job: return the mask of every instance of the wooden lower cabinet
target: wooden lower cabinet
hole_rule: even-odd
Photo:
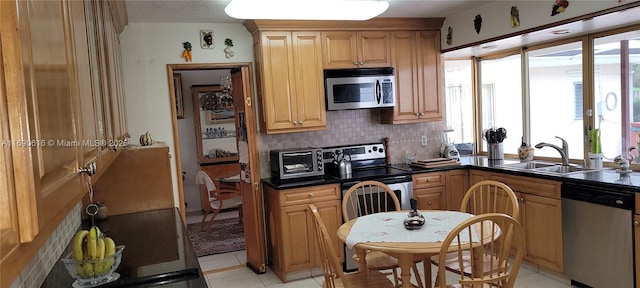
[[[525,231],[526,245],[526,250],[525,259],[531,262],[558,272],[563,272],[563,256],[561,200],[524,193],[517,193],[520,199],[521,223]]]
[[[297,277],[291,277],[293,272],[313,269],[320,266],[320,258],[314,234],[313,214],[309,211],[308,205],[313,204],[317,207],[328,231],[337,231],[342,222],[341,205],[341,192],[339,184],[331,184],[308,187],[278,190],[266,185],[264,189],[266,204],[267,232],[267,243],[270,267],[284,283]],[[344,261],[343,244],[337,237],[337,233],[333,233],[333,242],[339,255],[340,261]]]
[[[519,200],[520,210],[520,222],[525,230],[526,244],[525,260],[545,268],[562,273],[563,269],[562,217],[561,194],[561,182],[530,177],[525,177],[486,171],[470,170],[470,185],[483,180],[494,180],[504,183],[514,190]]]
[[[418,209],[423,210],[441,210],[446,209],[446,198],[445,194],[446,186],[446,176],[445,172],[434,172],[430,173],[416,174],[412,176],[413,180],[413,198],[418,201]]]
[[[109,216],[136,212],[175,207],[171,172],[169,147],[164,142],[157,142],[150,146],[130,146],[122,151],[110,167],[94,185],[94,201],[107,203]],[[88,194],[83,200],[85,208],[90,202]]]
[[[463,198],[470,186],[469,183],[469,171],[466,169],[461,169],[457,170],[446,171],[446,210],[460,210],[461,203]]]

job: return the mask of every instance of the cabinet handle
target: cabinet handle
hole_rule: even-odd
[[[85,167],[81,167],[78,169],[78,173],[85,173],[90,176],[96,174],[97,168],[96,163],[94,162],[89,162]]]
[[[309,198],[315,197],[314,196],[314,194],[312,193],[310,193],[308,194]]]
[[[424,116],[424,114],[425,113],[421,112],[420,111],[419,116]]]
[[[429,178],[425,181],[428,183],[432,182],[432,179]]]
[[[303,121],[301,119],[299,122],[300,126],[302,126],[303,125]]]
[[[364,65],[364,63],[365,62],[361,61],[360,60],[359,65]]]
[[[636,225],[636,226],[640,224],[638,221],[634,221],[634,225]]]
[[[416,113],[413,115],[418,116],[419,116],[419,113]]]
[[[427,205],[428,203],[428,206],[431,206],[432,205],[432,201],[428,201]]]
[[[359,62],[358,61],[354,61],[353,64],[357,66],[358,64],[359,66]]]
[[[294,126],[297,126],[297,121],[293,121]]]

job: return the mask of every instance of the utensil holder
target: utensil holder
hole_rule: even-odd
[[[499,142],[501,143],[488,143],[488,159],[491,160],[504,160],[503,143]]]

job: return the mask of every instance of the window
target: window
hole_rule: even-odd
[[[602,152],[605,161],[612,161],[618,155],[627,155],[630,147],[637,147],[635,164],[640,162],[640,25],[585,36],[575,40],[565,40],[528,47],[521,52],[507,57],[505,53],[476,58],[475,66],[461,60],[451,61],[445,59],[445,79],[448,88],[446,101],[447,109],[447,125],[453,125],[455,130],[467,131],[475,128],[476,139],[480,139],[484,129],[506,127],[507,137],[503,143],[504,154],[515,155],[522,140],[533,146],[538,143],[545,142],[561,147],[562,143],[556,136],[565,139],[569,145],[569,158],[580,164],[591,148],[586,136],[587,130],[599,128]],[[534,155],[559,159],[559,153],[553,149],[537,149]],[[480,82],[476,89],[464,90],[474,77]],[[472,97],[458,96],[475,90],[479,94]],[[486,141],[481,141],[479,151],[486,152],[487,148]],[[465,73],[461,73],[460,63],[465,63]],[[467,118],[473,111],[477,114],[474,119]],[[593,47],[593,51],[583,51],[584,47]],[[462,139],[474,139],[465,133]],[[591,71],[584,71],[585,67],[593,67]],[[482,122],[474,126],[473,119]],[[589,59],[584,55],[593,55],[593,59]],[[588,41],[592,41],[591,45],[586,45]],[[473,107],[472,111],[464,110]]]
[[[610,160],[619,155],[627,155],[627,151],[631,146],[638,147],[640,143],[640,116],[640,64],[640,31],[630,31],[601,37],[595,37],[593,41],[594,51],[593,61],[594,65],[594,85],[593,97],[595,122],[594,127],[600,129],[601,148],[604,158]]]
[[[444,63],[446,74],[445,80],[446,84],[445,97],[446,108],[445,112],[446,126],[449,130],[447,136],[449,141],[453,143],[473,143],[473,122],[473,104],[472,83],[471,79],[472,73],[471,60],[451,60]]]
[[[513,55],[495,59],[479,60],[479,70],[481,77],[482,86],[479,107],[482,119],[482,130],[493,128],[505,128],[507,132],[507,136],[503,142],[503,150],[505,154],[517,154],[517,149],[521,144],[521,140],[523,135],[522,108],[521,64],[520,55]],[[483,151],[487,150],[487,144],[484,140],[481,146]]]
[[[582,117],[583,113],[582,76],[582,43],[578,41],[539,49],[532,49],[526,53],[529,67],[528,72],[529,83],[530,141],[532,146],[540,142],[545,142],[561,147],[562,143],[556,136],[565,139],[569,146],[569,158],[583,159],[583,125]],[[535,156],[542,156],[559,158],[558,151],[548,148],[535,150]]]

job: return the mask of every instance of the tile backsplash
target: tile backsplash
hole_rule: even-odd
[[[12,288],[25,287],[25,288],[38,287],[43,283],[47,275],[56,263],[75,234],[78,228],[81,224],[81,219],[82,203],[78,202],[44,244],[23,270],[21,274],[16,278],[10,287]]]
[[[379,109],[362,109],[356,110],[327,111],[327,129],[319,131],[279,134],[273,135],[259,134],[258,145],[260,150],[261,178],[270,177],[268,152],[269,150],[312,146],[319,147],[358,144],[376,142],[382,142],[385,137],[390,138],[388,150],[393,163],[403,163],[405,153],[416,153],[416,159],[434,158],[439,149],[442,139],[444,125],[442,121],[412,124],[404,124],[396,125],[380,124],[380,116]],[[422,135],[427,135],[427,145],[422,147],[421,143]]]

